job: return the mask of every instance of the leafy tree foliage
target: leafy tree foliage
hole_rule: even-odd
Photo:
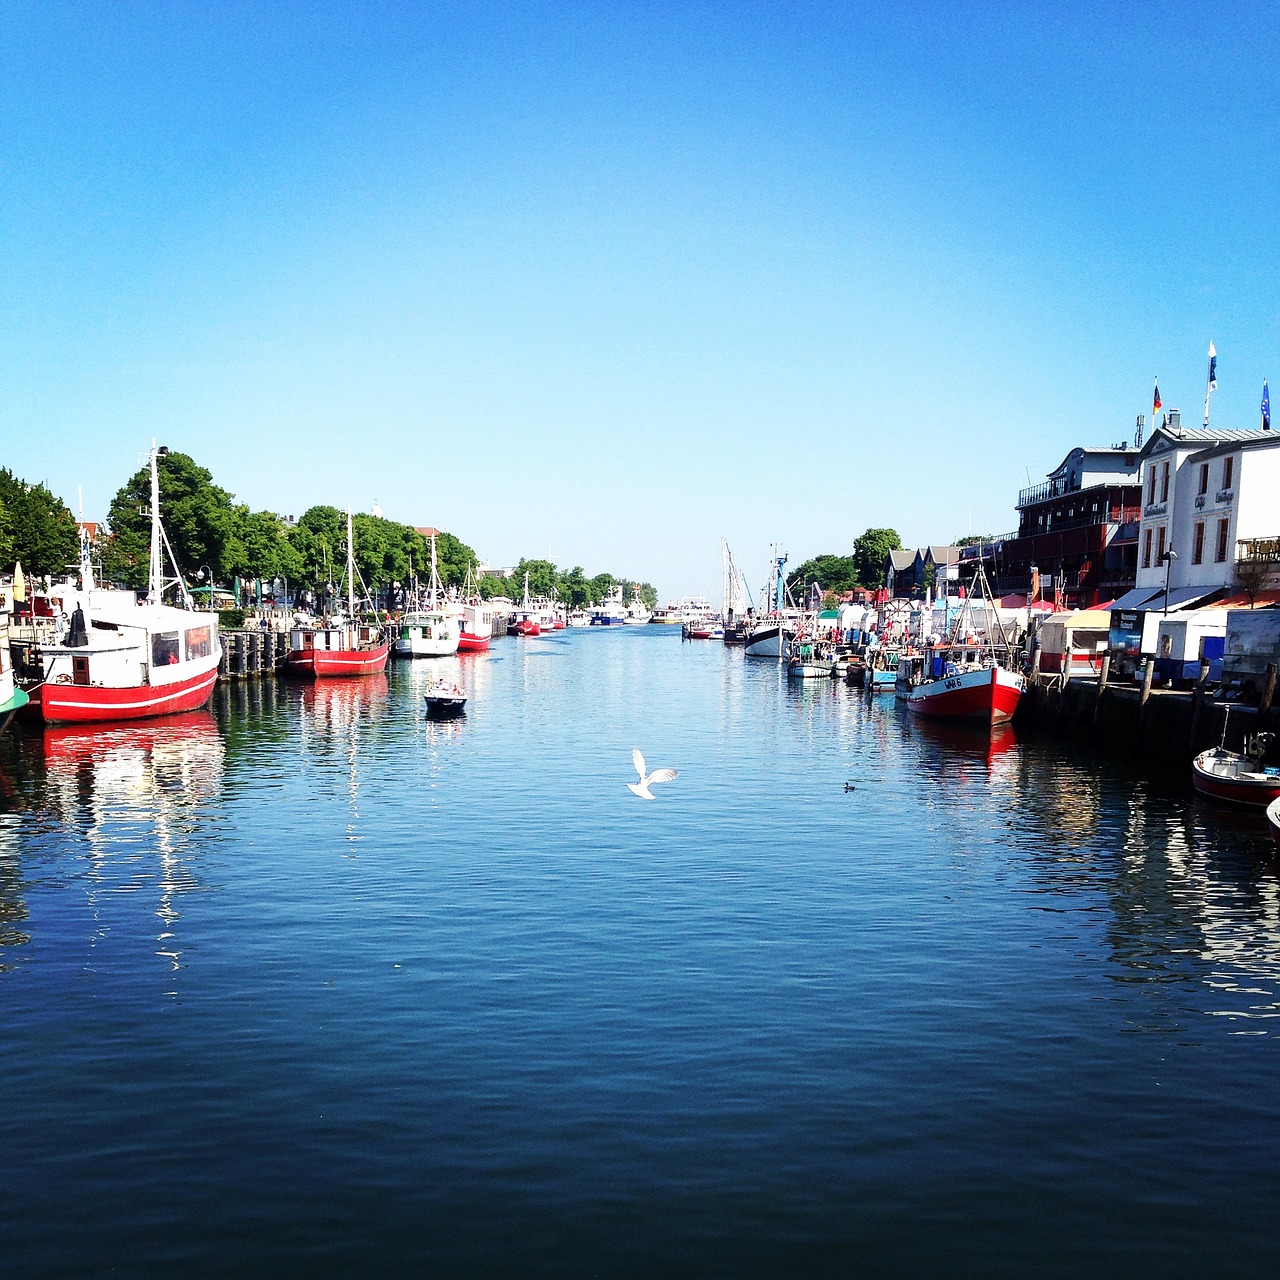
[[[237,516],[229,493],[213,483],[211,473],[185,454],[171,452],[158,458],[161,516],[180,569],[189,577],[206,565],[217,579],[231,576],[241,550],[236,541]],[[119,489],[109,508],[110,543],[104,551],[104,567],[108,576],[137,588],[147,585],[151,523],[149,466],[142,467]]]
[[[62,574],[78,562],[78,535],[75,521],[69,509],[42,484],[29,484],[17,478],[7,469],[0,469],[0,563],[11,569],[16,561],[22,564],[25,572],[37,575]]]
[[[859,585],[853,557],[825,553],[804,562],[790,575],[790,582],[796,586],[816,582],[826,593],[844,593]]]
[[[885,561],[890,551],[901,549],[902,545],[896,530],[886,528],[869,528],[854,541],[853,558],[858,586],[873,588],[883,585],[885,574]]]

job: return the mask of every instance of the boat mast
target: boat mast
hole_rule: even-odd
[[[150,485],[151,531],[148,594],[147,599],[148,605],[160,605],[163,588],[161,572],[161,543],[157,446],[153,437],[150,455]]]
[[[347,557],[348,601],[348,623],[354,623],[355,616],[354,601],[354,568],[352,512],[349,505],[347,515]]]
[[[436,537],[434,532],[431,537],[431,567],[430,598],[429,609],[435,612],[438,608],[438,591],[439,581],[437,568]]]

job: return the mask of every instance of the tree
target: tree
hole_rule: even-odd
[[[1277,568],[1276,560],[1263,557],[1251,557],[1236,561],[1235,578],[1243,593],[1248,597],[1250,608],[1254,607],[1257,598],[1265,588]]]
[[[516,591],[522,595],[525,572],[529,573],[529,591],[531,596],[550,596],[556,584],[556,566],[549,561],[540,559],[526,560],[522,558],[517,565],[513,575]]]
[[[902,545],[896,530],[884,528],[869,528],[855,540],[852,555],[858,585],[867,588],[875,588],[883,585],[885,577],[885,561],[891,551],[901,549]]]
[[[567,572],[559,575],[558,586],[559,597],[570,609],[579,609],[585,607],[590,601],[590,585],[581,566],[576,566]]]
[[[157,464],[163,525],[181,571],[189,577],[205,565],[217,577],[230,577],[243,550],[237,546],[237,513],[229,493],[213,483],[211,473],[185,454],[171,452],[159,456]],[[148,465],[138,470],[116,494],[109,508],[110,545],[104,552],[104,565],[108,575],[138,589],[148,583],[151,520],[150,499],[150,470]]]
[[[824,592],[844,593],[859,585],[853,557],[830,554],[824,554],[805,561],[790,576],[790,583],[797,585],[809,582],[817,582]]]
[[[0,562],[9,568],[19,561],[26,572],[36,575],[61,574],[73,568],[78,561],[78,532],[74,517],[64,503],[42,484],[30,484],[19,479],[7,469],[0,469]]]

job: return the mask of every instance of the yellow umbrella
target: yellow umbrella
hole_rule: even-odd
[[[20,562],[18,562],[15,567],[13,578],[13,598],[15,602],[20,601],[25,601],[26,597],[26,584],[25,577]]]

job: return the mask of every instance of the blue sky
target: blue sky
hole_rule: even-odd
[[[496,564],[527,555],[650,579],[664,596],[719,589],[719,537],[726,536],[754,587],[775,541],[799,559],[848,547],[866,526],[892,525],[910,545],[1014,528],[1017,488],[1040,479],[1074,446],[1130,439],[1158,374],[1165,405],[1200,421],[1208,340],[1220,353],[1214,423],[1255,426],[1263,376],[1280,379],[1277,208],[1277,12],[1265,6],[1063,4],[607,3],[18,4],[0,1],[0,322],[0,462],[100,517],[153,438],[194,456],[243,502],[289,514],[321,501],[450,529]]]

